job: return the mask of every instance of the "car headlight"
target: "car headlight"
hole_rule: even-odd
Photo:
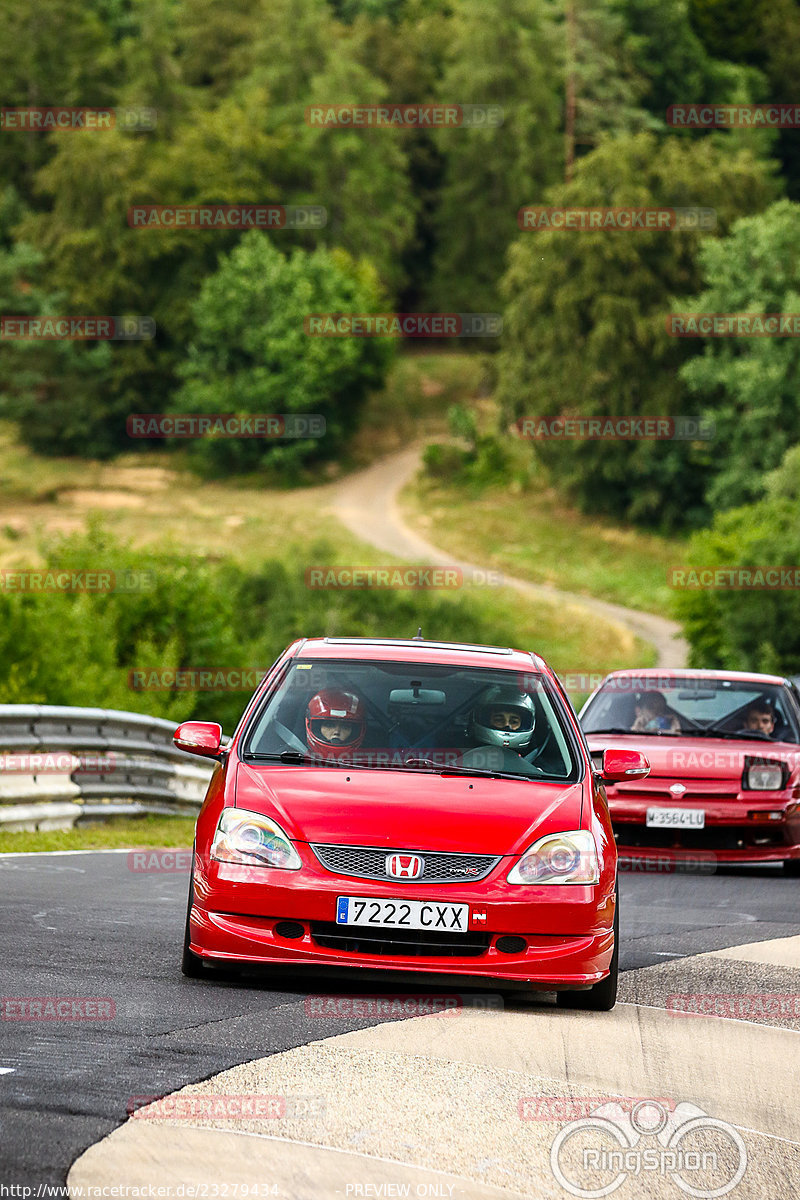
[[[543,884],[558,883],[591,884],[599,882],[599,863],[594,839],[590,831],[581,830],[549,835],[540,839],[526,851],[508,875],[507,882],[513,884]]]
[[[751,759],[746,759],[745,764],[743,787],[748,790],[780,790],[786,786],[788,773],[783,763],[764,761],[759,762]]]
[[[227,808],[221,813],[211,849],[211,858],[224,862],[291,870],[301,869],[302,864],[300,857],[284,831],[277,823],[260,814],[240,809]]]

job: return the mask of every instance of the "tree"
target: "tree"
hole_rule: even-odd
[[[698,254],[705,235],[695,231],[540,230],[523,233],[513,247],[505,283],[504,341],[499,364],[499,394],[507,422],[523,416],[564,414],[677,417],[691,412],[677,370],[694,349],[687,340],[668,337],[664,323],[673,296],[700,286]],[[707,138],[694,142],[644,134],[606,141],[577,164],[574,182],[551,191],[549,204],[567,206],[709,206],[715,209],[721,233],[739,213],[759,209],[774,193],[768,166],[743,150],[732,157]],[[704,482],[711,470],[711,445],[678,441],[583,441],[535,443],[534,452],[585,511],[599,511],[668,529],[699,522],[705,517]]]
[[[682,366],[681,376],[692,393],[705,401],[706,415],[716,423],[715,452],[709,477],[708,500],[712,507],[731,507],[753,500],[762,492],[764,472],[777,467],[787,447],[800,440],[800,348],[795,337],[717,337],[706,339],[703,351]],[[705,242],[698,257],[706,290],[679,305],[687,311],[710,313],[800,313],[800,205],[784,199],[760,214],[737,221],[726,239]]]
[[[766,671],[784,674],[800,674],[800,591],[796,584],[769,590],[767,604],[763,588],[713,588],[694,586],[676,592],[675,609],[690,645],[690,665],[711,668]],[[800,501],[800,459],[797,446],[787,453],[780,468],[767,477],[766,495],[756,503],[718,513],[710,529],[697,532],[691,539],[686,564],[687,572],[713,568],[789,568],[787,575],[793,579],[800,561],[800,523],[797,518]]]
[[[517,231],[516,214],[521,205],[537,202],[546,187],[560,178],[563,168],[562,135],[560,127],[561,52],[556,25],[544,0],[510,0],[488,16],[484,0],[462,0],[453,19],[449,61],[438,89],[438,100],[452,104],[494,104],[504,108],[503,126],[459,127],[435,131],[432,139],[445,164],[433,226],[437,245],[427,302],[436,311],[498,311],[497,283],[504,269],[504,256]]]
[[[213,471],[247,470],[263,466],[294,473],[304,462],[334,458],[357,425],[359,414],[370,390],[381,386],[394,347],[383,339],[350,337],[311,337],[305,332],[304,321],[311,313],[372,312],[379,308],[380,292],[372,268],[357,264],[342,251],[296,251],[286,259],[263,233],[251,231],[204,284],[194,308],[196,332],[180,372],[185,382],[175,398],[175,411],[190,413],[222,412],[244,414],[312,413],[323,416],[327,425],[324,438],[289,441],[233,440],[205,440],[196,446],[196,459]]]

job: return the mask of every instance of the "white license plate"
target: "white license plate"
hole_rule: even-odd
[[[697,829],[704,828],[705,820],[705,809],[694,809],[658,808],[647,808],[646,817],[646,827],[664,827]]]
[[[337,897],[336,924],[347,925],[461,932],[469,932],[469,905],[412,900],[366,899],[362,897]]]

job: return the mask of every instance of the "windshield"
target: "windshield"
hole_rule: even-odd
[[[581,715],[581,723],[585,733],[628,732],[649,736],[676,736],[690,734],[745,740],[749,735],[758,740],[798,742],[800,738],[795,712],[788,689],[782,685],[694,676],[690,678],[624,677],[610,678],[587,704]]]
[[[253,720],[243,742],[245,761],[282,761],[334,767],[360,767],[498,775],[571,781],[579,778],[579,760],[560,716],[558,702],[540,675],[488,669],[410,664],[399,662],[297,660],[291,662],[280,682]]]

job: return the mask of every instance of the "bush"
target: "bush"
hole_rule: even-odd
[[[206,474],[224,474],[266,467],[291,478],[307,463],[335,458],[356,428],[369,391],[381,387],[394,351],[393,343],[369,337],[310,337],[304,330],[304,320],[312,313],[374,312],[380,307],[380,295],[372,268],[360,267],[342,251],[297,251],[285,258],[262,232],[251,231],[222,262],[217,272],[206,280],[194,308],[196,334],[181,372],[185,382],[175,398],[174,408],[183,413],[290,414],[320,414],[327,424],[324,437],[283,440],[207,438],[192,444],[192,459]]]
[[[767,671],[786,674],[800,674],[800,589],[796,586],[770,591],[768,604],[763,590],[688,589],[677,594],[675,606],[690,644],[690,666]],[[780,469],[767,478],[767,495],[758,503],[718,513],[711,528],[697,533],[691,538],[687,566],[696,569],[720,567],[775,567],[796,568],[800,560],[800,523],[797,518],[800,495],[800,447],[788,452]]]

